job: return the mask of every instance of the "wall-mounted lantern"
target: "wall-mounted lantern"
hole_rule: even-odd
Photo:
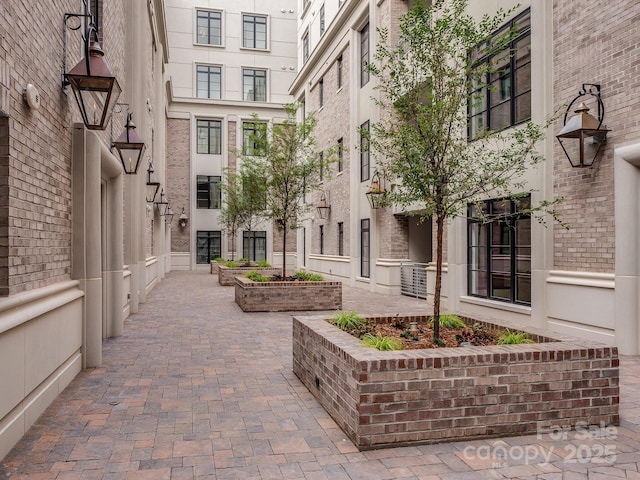
[[[136,127],[132,120],[132,114],[128,112],[125,129],[112,145],[116,149],[124,170],[125,174],[136,174],[145,149],[145,145],[135,130]]]
[[[331,207],[327,199],[325,192],[323,191],[321,194],[319,202],[316,207],[318,215],[321,219],[326,219],[330,215]]]
[[[187,225],[189,220],[185,212],[184,206],[183,208],[182,206],[182,211],[178,219],[178,221],[179,227],[184,229]]]
[[[174,214],[169,204],[167,207],[164,215],[166,224],[171,225]]]
[[[369,204],[372,209],[378,209],[382,207],[384,200],[386,191],[377,172],[372,177],[371,183],[366,194]]]
[[[146,194],[146,199],[147,203],[154,203],[155,199],[160,188],[160,183],[155,178],[153,166],[151,161],[149,161],[149,165],[147,171]]]
[[[80,110],[86,128],[92,130],[104,130],[108,122],[121,91],[116,78],[112,74],[103,58],[104,52],[98,42],[97,30],[92,15],[88,13],[88,1],[84,0],[84,14],[65,13],[63,23],[63,53],[62,76],[62,88],[71,87]],[[84,57],[77,65],[67,72],[66,60],[67,48],[67,29],[76,31],[80,29],[85,22],[85,27],[82,32],[82,37],[84,49]],[[76,23],[68,23],[72,19]]]
[[[164,193],[164,191],[162,187],[159,200],[155,202],[156,207],[157,205],[158,211],[160,216],[165,216],[167,212],[169,205],[169,203]]]
[[[602,145],[606,140],[607,133],[611,130],[602,127],[604,116],[604,106],[600,93],[600,84],[584,84],[578,94],[568,105],[564,118],[564,125],[560,133],[556,136],[566,156],[573,167],[589,167],[593,165]],[[567,117],[573,105],[577,100],[587,95],[595,97],[598,109],[598,118],[588,113],[590,109],[584,102],[580,103],[573,116],[567,122]]]

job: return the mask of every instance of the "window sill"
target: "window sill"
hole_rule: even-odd
[[[223,44],[217,45],[219,44],[210,44],[194,42],[193,45],[199,47],[210,47],[218,49],[223,49],[227,46]]]
[[[501,310],[527,315],[531,315],[531,307],[529,306],[515,304],[493,300],[469,296],[460,296],[460,302]]]
[[[243,50],[255,52],[259,52],[270,53],[270,49],[268,48],[264,49],[260,48],[244,47],[240,47],[240,50]]]

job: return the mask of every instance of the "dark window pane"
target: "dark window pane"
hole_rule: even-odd
[[[531,277],[528,275],[518,275],[516,279],[516,300],[520,303],[531,304]]]
[[[501,274],[497,273],[493,273],[491,276],[491,297],[507,300],[511,300],[511,279],[509,275]]]
[[[470,281],[469,289],[469,293],[473,295],[483,296],[484,297],[488,296],[488,279],[487,272],[483,271],[471,271],[470,276],[469,283]]]

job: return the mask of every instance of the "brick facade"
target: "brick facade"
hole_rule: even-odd
[[[333,152],[334,163],[329,168],[322,187],[331,206],[331,212],[327,219],[320,219],[315,212],[315,207],[320,198],[320,192],[315,192],[310,195],[308,200],[314,207],[312,214],[315,218],[311,228],[311,253],[320,254],[320,224],[324,227],[324,244],[323,253],[329,255],[338,255],[338,222],[343,224],[344,255],[349,255],[349,246],[351,238],[350,225],[350,203],[351,199],[350,182],[351,171],[349,130],[350,108],[349,95],[351,80],[349,76],[350,66],[350,46],[342,50],[342,87],[338,88],[338,70],[336,58],[341,54],[335,53],[333,62],[323,75],[324,103],[321,109],[319,105],[319,93],[317,83],[311,90],[306,102],[308,111],[315,111],[318,122],[314,133],[319,151],[327,152],[324,157],[328,158],[329,152]],[[339,173],[337,159],[337,147],[339,138],[342,138],[343,169]]]
[[[5,117],[0,128],[0,173],[1,179],[0,211],[4,220],[0,226],[2,258],[0,262],[0,295],[7,296],[70,279],[71,257],[71,132],[68,127],[81,119],[71,91],[61,89],[60,69],[63,57],[63,33],[61,25],[64,12],[80,12],[82,5],[71,0],[30,4],[4,1],[0,8],[0,114]],[[122,0],[107,2],[104,7],[104,43],[105,59],[113,74],[122,80],[125,72],[124,63],[125,42],[124,29],[124,5]],[[74,32],[67,32],[67,69],[72,68],[81,58],[80,36]],[[22,99],[22,90],[31,82],[40,93],[41,105],[38,110],[31,110]],[[98,134],[107,145],[110,140],[108,130]],[[24,61],[38,58],[37,62]]]
[[[601,84],[605,113],[604,123],[612,130],[593,167],[584,169],[572,168],[557,142],[554,148],[554,196],[566,198],[559,210],[561,217],[571,228],[565,231],[561,226],[554,226],[554,267],[560,269],[599,272],[613,272],[615,260],[615,244],[613,147],[638,138],[638,125],[640,121],[640,111],[632,105],[639,103],[633,93],[640,89],[640,77],[629,70],[640,63],[640,41],[634,26],[640,16],[640,3],[630,0],[611,3],[566,0],[554,3],[553,15],[554,41],[554,98],[557,105],[571,101],[585,82]],[[582,97],[591,109],[590,113],[596,116],[596,104],[588,97]],[[561,118],[554,128],[554,132],[561,130],[562,122]],[[586,28],[584,19],[591,19]],[[595,49],[582,47],[594,44]]]
[[[167,177],[171,179],[165,192],[169,198],[175,215],[171,232],[171,246],[173,252],[190,252],[190,237],[189,228],[180,228],[177,224],[177,219],[184,206],[186,215],[190,216],[189,212],[191,203],[190,192],[190,121],[185,119],[167,119]]]

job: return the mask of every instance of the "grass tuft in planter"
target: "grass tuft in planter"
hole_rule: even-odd
[[[403,346],[401,342],[391,337],[386,337],[381,334],[375,335],[368,333],[362,337],[362,343],[366,346],[375,348],[381,351],[389,351],[402,350]]]
[[[506,345],[527,344],[531,344],[536,343],[529,338],[526,332],[512,332],[509,330],[505,330],[500,336],[497,342],[498,345]]]
[[[244,275],[246,276],[245,277],[255,282],[266,282],[271,281],[271,278],[263,275],[258,272],[258,271],[253,270]]]

